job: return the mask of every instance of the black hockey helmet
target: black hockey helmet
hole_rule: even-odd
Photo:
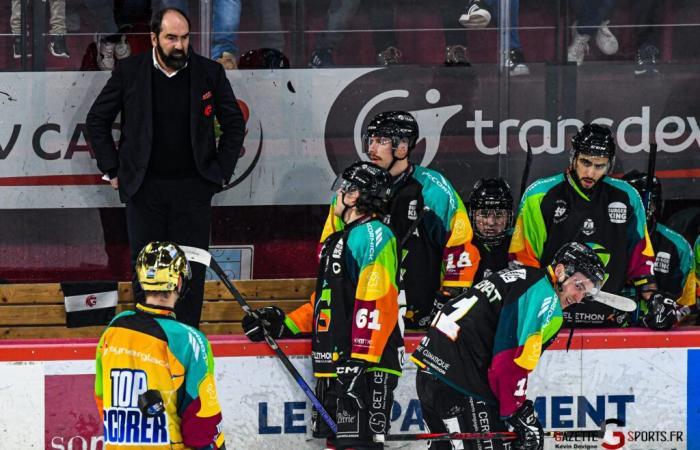
[[[652,182],[650,203],[646,213],[648,223],[653,218],[655,214],[661,212],[662,204],[662,187],[658,178],[654,175]],[[647,173],[639,171],[635,169],[625,174],[622,179],[632,185],[638,192],[643,199],[644,199],[647,187]]]
[[[616,146],[612,132],[608,127],[601,125],[592,123],[590,124],[585,124],[572,139],[571,162],[573,166],[573,160],[581,154],[590,156],[607,157],[610,161],[609,167],[612,168],[614,164]]]
[[[344,193],[359,191],[360,194],[355,205],[359,211],[367,213],[384,213],[385,209],[390,197],[392,184],[392,179],[388,171],[375,164],[368,162],[361,161],[352,164],[345,169],[341,175],[337,178],[332,187],[333,191],[341,191]]]
[[[469,216],[475,234],[480,241],[488,245],[499,245],[510,232],[513,224],[513,199],[510,187],[506,181],[501,178],[483,178],[476,182],[469,198]],[[503,232],[496,235],[489,235],[483,234],[476,224],[476,212],[480,210],[495,210],[497,214],[505,214],[507,218],[506,226]]]
[[[363,135],[363,150],[366,154],[369,149],[369,139],[373,137],[386,137],[392,139],[392,148],[395,150],[403,139],[407,141],[409,151],[415,147],[419,132],[417,121],[409,112],[401,111],[390,111],[377,114],[368,124]]]
[[[237,65],[238,69],[285,69],[290,68],[290,64],[288,58],[279,50],[271,48],[259,48],[257,49],[249,50],[241,55]]]
[[[570,242],[562,246],[556,253],[550,266],[554,267],[559,264],[564,265],[566,277],[569,277],[578,272],[585,276],[593,283],[594,291],[588,293],[593,295],[599,291],[607,278],[605,268],[609,259],[609,254],[602,246],[595,244],[591,246],[578,242]]]

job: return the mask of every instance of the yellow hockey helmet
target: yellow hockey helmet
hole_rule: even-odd
[[[191,277],[191,270],[183,250],[173,243],[167,242],[149,242],[139,253],[136,263],[136,269],[139,282],[145,291],[177,291],[180,295],[184,290],[186,283]]]

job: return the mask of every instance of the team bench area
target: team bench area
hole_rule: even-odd
[[[0,285],[0,339],[36,339],[98,337],[104,329],[104,325],[76,328],[67,328],[63,293],[59,283],[36,283],[34,284],[10,284]],[[315,279],[261,279],[236,281],[233,283],[253,309],[275,304],[286,312],[290,312],[308,300],[315,283]],[[241,320],[244,314],[241,308],[223,284],[219,281],[206,281],[200,329],[207,335],[228,335],[242,333]],[[133,309],[134,303],[130,282],[119,282],[117,313],[126,310]]]

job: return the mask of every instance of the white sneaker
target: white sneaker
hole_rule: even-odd
[[[610,21],[606,20],[601,23],[598,29],[596,36],[596,43],[601,52],[607,55],[612,55],[618,52],[619,46],[618,40],[616,38],[612,33],[608,27]]]
[[[567,58],[568,62],[576,62],[577,65],[581,65],[583,62],[585,56],[590,50],[588,42],[591,36],[587,35],[581,35],[576,32],[575,23],[572,29],[572,42],[568,48],[567,54]]]
[[[115,60],[114,55],[116,44],[111,42],[100,40],[98,43],[98,48],[97,63],[100,70],[106,71],[110,71],[114,69]]]
[[[469,5],[467,12],[461,15],[458,22],[465,28],[483,28],[487,26],[491,20],[491,15],[489,11],[482,2],[481,0],[472,0]]]
[[[129,44],[126,40],[126,35],[122,35],[120,41],[115,44],[114,51],[114,57],[118,60],[123,59],[131,55],[131,49]]]

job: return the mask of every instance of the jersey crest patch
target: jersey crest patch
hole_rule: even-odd
[[[568,208],[567,203],[563,200],[560,199],[555,201],[555,207],[553,221],[556,224],[560,223],[566,220],[568,216]]]
[[[526,280],[526,273],[525,269],[517,269],[501,273],[499,276],[503,279],[504,282],[509,283],[515,282],[519,279]]]
[[[588,236],[592,235],[596,231],[595,226],[593,219],[587,218],[584,222],[581,229],[582,233]]]

